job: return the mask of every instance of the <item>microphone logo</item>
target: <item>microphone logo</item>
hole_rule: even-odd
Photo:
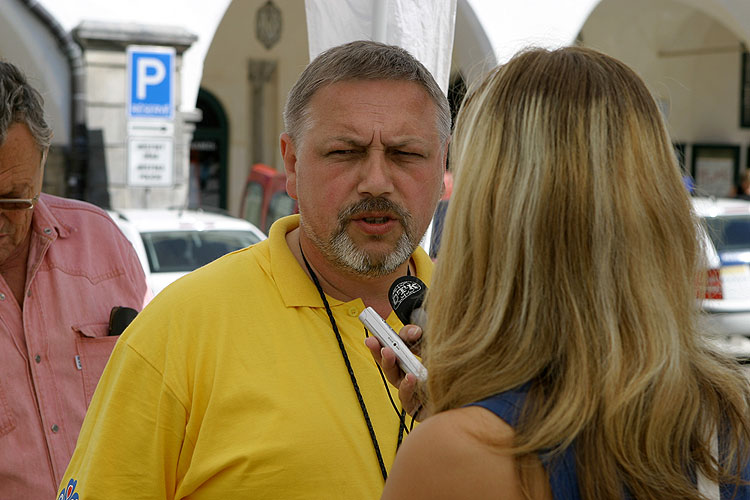
[[[423,288],[423,283],[415,281],[406,280],[397,282],[392,286],[390,293],[390,300],[393,308],[398,309],[403,301],[414,294],[422,292]]]
[[[396,315],[403,324],[413,323],[423,327],[426,322],[425,312],[422,308],[422,304],[425,298],[427,290],[427,286],[418,278],[414,276],[402,276],[394,281],[389,290],[388,296],[392,308]]]

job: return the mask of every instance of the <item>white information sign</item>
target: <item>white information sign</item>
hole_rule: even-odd
[[[135,187],[168,187],[173,185],[173,139],[168,137],[130,137],[128,141],[128,185]]]

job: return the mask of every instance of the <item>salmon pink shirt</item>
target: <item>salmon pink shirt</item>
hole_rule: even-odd
[[[114,306],[126,306],[140,311],[151,296],[140,263],[130,243],[104,211],[90,204],[43,194],[34,209],[23,308],[19,306],[5,280],[0,275],[0,489],[4,498],[41,499],[56,497],[56,490],[74,449],[85,412],[110,353],[118,337],[108,335],[109,314]]]

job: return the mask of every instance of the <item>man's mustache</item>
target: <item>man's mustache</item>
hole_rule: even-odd
[[[362,213],[371,212],[376,212],[385,213],[395,219],[399,220],[402,225],[408,225],[411,219],[411,215],[403,207],[392,201],[382,197],[377,197],[373,198],[367,198],[354,203],[344,208],[338,215],[339,222],[342,226],[349,222],[350,219]]]

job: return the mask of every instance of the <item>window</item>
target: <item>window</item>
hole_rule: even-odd
[[[750,249],[750,217],[746,216],[729,216],[727,217],[708,217],[705,219],[708,233],[716,248],[717,252],[728,251],[742,249]]]
[[[253,233],[248,231],[220,231],[178,231],[143,233],[142,238],[145,246],[151,272],[190,272],[230,252],[246,247],[259,241],[258,237]]]

